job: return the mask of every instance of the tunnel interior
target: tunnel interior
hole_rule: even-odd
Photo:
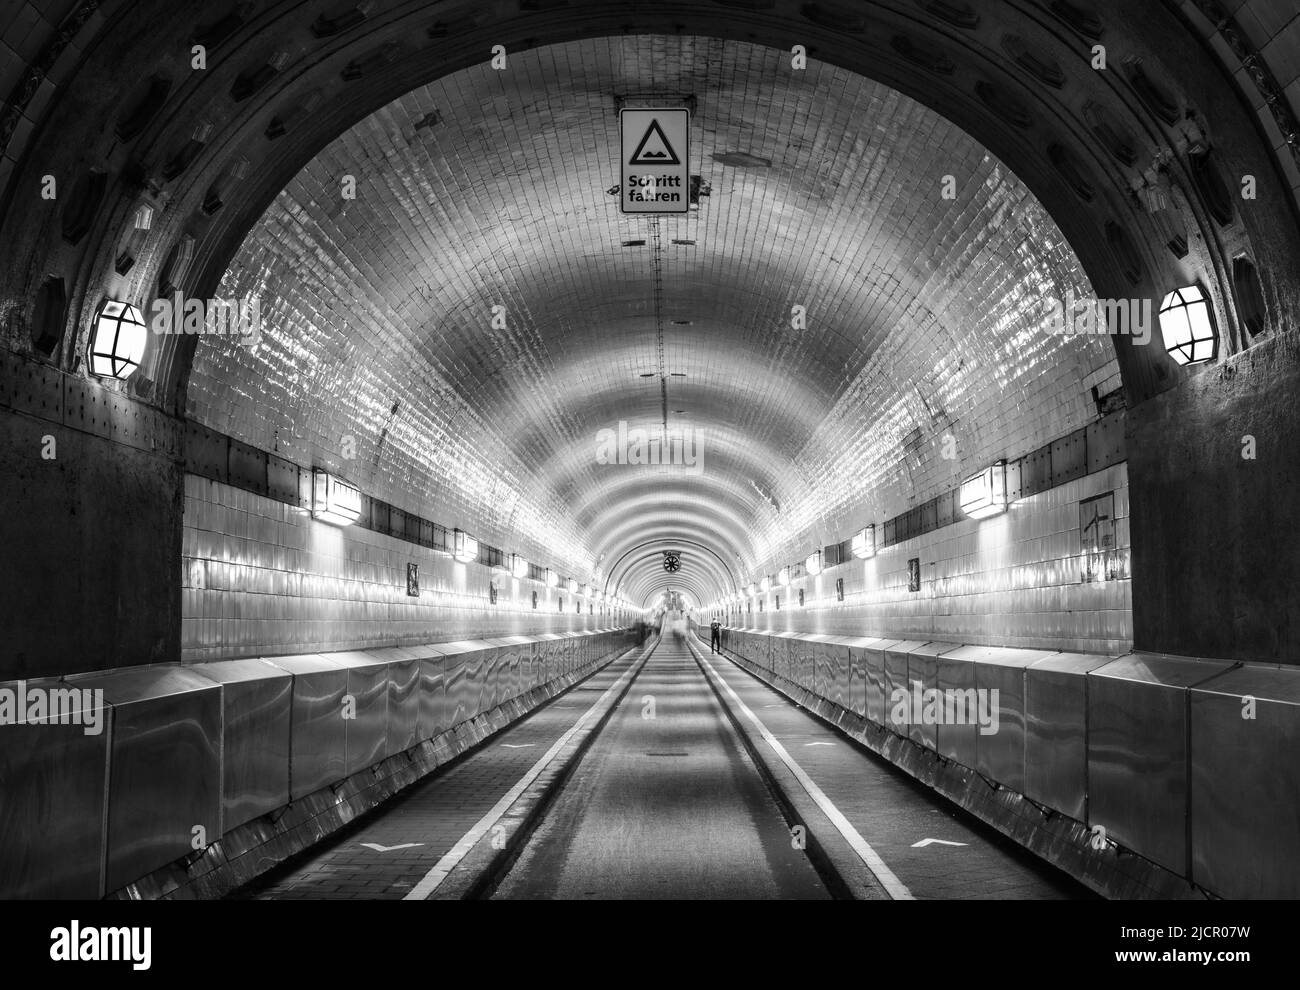
[[[0,208],[6,500],[14,504],[3,595],[16,617],[0,671],[15,706],[28,688],[98,690],[112,729],[101,739],[48,731],[44,713],[4,723],[17,740],[0,763],[13,793],[38,794],[59,773],[57,800],[11,804],[6,826],[27,838],[74,814],[93,824],[39,855],[20,843],[0,863],[0,892],[135,896],[225,892],[237,877],[184,852],[196,819],[230,845],[288,811],[329,832],[353,812],[316,796],[349,783],[368,809],[412,783],[398,756],[427,775],[655,638],[667,616],[691,644],[717,638],[734,663],[951,798],[970,772],[1057,817],[1082,857],[1132,851],[1142,870],[1053,859],[1109,896],[1160,896],[1179,884],[1215,896],[1295,896],[1297,780],[1234,768],[1300,740],[1296,656],[1297,308],[1300,303],[1300,181],[1296,145],[1294,21],[1261,4],[865,2],[458,4],[256,1],[210,10],[70,2],[15,21]],[[627,213],[620,147],[623,111],[685,112],[680,212]],[[910,686],[1003,691],[1011,749],[889,725],[888,698]],[[1231,714],[1244,696],[1264,704],[1266,732],[1243,736]],[[1277,813],[1249,827],[1218,793],[1231,789]],[[191,782],[160,812],[157,761]],[[361,700],[359,725],[331,721],[339,699]],[[1144,796],[1132,781],[1153,764],[1165,788]],[[98,852],[47,873],[78,842]],[[1086,845],[1101,824],[1112,845]]]

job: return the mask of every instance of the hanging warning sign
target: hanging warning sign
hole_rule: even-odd
[[[683,108],[659,109],[624,109],[620,113],[621,151],[621,208],[623,213],[684,213],[689,211],[689,111]]]

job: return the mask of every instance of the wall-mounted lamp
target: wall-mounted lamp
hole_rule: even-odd
[[[777,578],[779,585],[784,586],[788,585],[790,581],[790,570],[788,566],[781,568],[777,575]]]
[[[555,572],[549,568],[547,568],[545,574],[545,582],[548,587],[555,587],[558,585],[559,579]]]
[[[91,326],[89,346],[90,372],[97,376],[125,379],[133,373],[142,361],[147,340],[147,330],[139,310],[127,303],[106,299],[96,311]]]
[[[361,516],[361,495],[359,489],[321,470],[313,470],[313,497],[312,512],[313,518],[337,526],[347,526],[356,522]]]
[[[567,589],[570,595],[577,595],[579,587],[576,579],[570,578],[567,582]]]
[[[522,579],[528,576],[529,570],[528,562],[518,554],[512,554],[510,560],[510,570],[512,575],[516,578]]]
[[[875,544],[875,525],[871,524],[852,536],[851,551],[855,558],[864,559],[873,557],[876,551]]]
[[[477,560],[479,547],[477,539],[456,528],[453,532],[453,553],[456,560],[463,562],[472,562]]]
[[[1005,511],[1007,506],[1006,471],[1006,461],[1000,461],[963,481],[959,495],[961,509],[967,516],[977,519],[983,519]]]
[[[1158,317],[1164,346],[1172,358],[1180,365],[1197,364],[1212,360],[1217,352],[1217,336],[1208,300],[1199,286],[1194,285],[1172,291],[1164,297],[1158,312]]]
[[[762,594],[766,594],[770,589],[771,585],[771,581],[768,576],[764,576],[761,581],[760,585]]]
[[[818,549],[805,560],[805,569],[808,574],[814,576],[820,574],[822,570],[822,550]]]

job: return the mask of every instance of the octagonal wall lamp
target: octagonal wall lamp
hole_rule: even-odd
[[[1163,342],[1167,352],[1180,366],[1193,365],[1213,360],[1217,352],[1217,335],[1208,298],[1199,286],[1193,285],[1171,291],[1164,297],[1157,313]]]
[[[96,310],[90,329],[88,356],[91,373],[96,376],[124,379],[130,376],[142,362],[147,341],[147,329],[139,310],[128,303],[115,300],[104,300]]]

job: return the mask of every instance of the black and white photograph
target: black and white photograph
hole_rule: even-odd
[[[35,978],[393,979],[405,955],[457,958],[474,980],[515,978],[592,942],[624,973],[699,963],[773,979],[853,949],[875,980],[1101,977],[1243,980],[1284,963],[1300,881],[1300,0],[0,0],[0,949]]]

